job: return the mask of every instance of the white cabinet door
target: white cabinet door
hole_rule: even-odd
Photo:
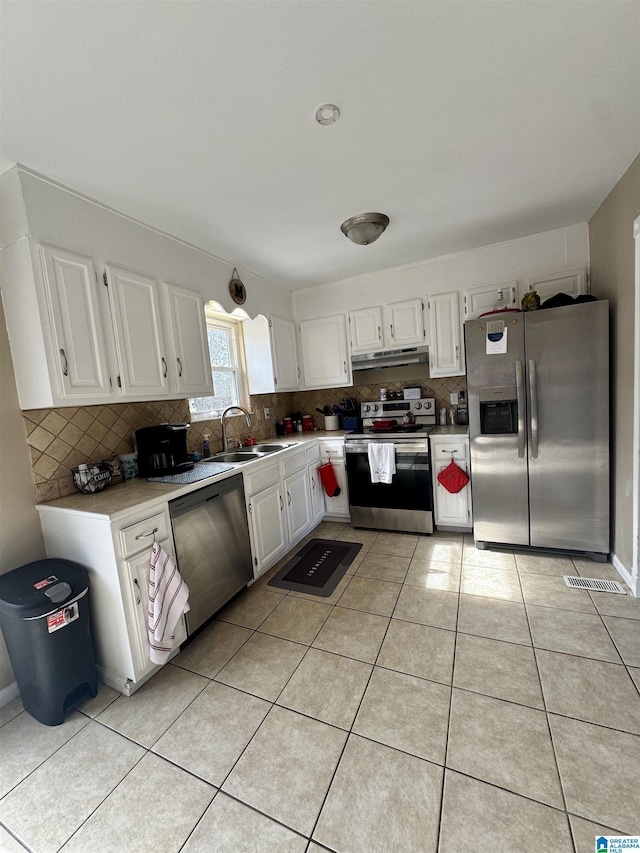
[[[326,515],[339,518],[348,521],[350,517],[349,512],[349,503],[345,462],[343,458],[336,457],[332,457],[331,461],[334,471],[337,483],[340,489],[340,494],[334,497],[330,497],[323,488],[324,499]],[[325,458],[321,461],[326,462],[326,454]]]
[[[320,463],[320,452],[318,446],[316,445],[306,450],[306,458],[308,469],[311,494],[311,510],[313,523],[315,524],[319,522],[325,514],[324,491],[318,470]]]
[[[587,272],[585,267],[549,274],[536,276],[526,279],[521,294],[521,298],[526,292],[536,291],[542,302],[559,293],[564,293],[573,297],[589,292]]]
[[[453,291],[430,296],[428,305],[429,311],[429,329],[430,337],[429,352],[430,378],[464,375],[464,361],[459,304],[459,291]]]
[[[353,354],[366,353],[382,349],[384,345],[383,340],[383,317],[382,306],[374,306],[350,312],[351,344],[351,350]]]
[[[271,344],[274,372],[274,390],[280,392],[297,390],[299,388],[300,374],[297,352],[295,326],[293,322],[277,317],[271,316],[269,323],[271,335]]]
[[[200,292],[174,284],[167,284],[167,290],[174,349],[174,374],[176,381],[176,390],[184,393],[186,397],[213,395],[213,387],[211,365],[203,300]]]
[[[148,616],[149,608],[148,599],[149,577],[149,569],[151,553],[151,547],[136,556],[124,562],[125,578],[128,589],[123,590],[123,597],[130,596],[135,614],[135,625],[130,632],[130,641],[136,682],[149,671],[156,669],[157,665],[151,662],[149,656]],[[173,647],[175,648],[186,640],[186,630],[182,616],[176,627],[176,633]],[[166,552],[175,560],[171,540],[166,540],[160,543]]]
[[[256,576],[275,562],[285,551],[288,543],[286,528],[284,499],[279,483],[251,497],[248,503],[249,512],[251,521],[254,545],[254,572]]]
[[[154,279],[112,266],[106,266],[106,272],[119,362],[121,371],[120,382],[124,395],[137,398],[150,397],[165,397],[169,394],[168,368],[161,314],[158,283]]]
[[[300,327],[302,358],[305,388],[345,387],[351,384],[351,372],[349,359],[345,315],[341,314],[324,318],[302,321]]]
[[[471,287],[463,292],[464,308],[464,320],[474,319],[491,310],[498,301],[501,293],[506,307],[513,308],[518,308],[518,280]]]
[[[310,526],[312,519],[311,501],[308,470],[305,468],[289,476],[283,482],[286,505],[289,542],[295,542]]]
[[[417,346],[425,343],[424,305],[421,297],[388,304],[389,340],[391,346],[396,347]]]
[[[95,269],[91,259],[51,247],[41,247],[48,300],[51,308],[55,351],[54,362],[58,365],[61,396],[92,404],[102,401],[108,402],[112,396],[102,320],[98,300]]]
[[[471,490],[470,482],[459,492],[453,495],[438,482],[437,476],[446,469],[453,459],[460,468],[469,474],[469,446],[468,437],[435,435],[430,438],[431,445],[434,501],[434,518],[437,526],[471,529],[472,525]]]

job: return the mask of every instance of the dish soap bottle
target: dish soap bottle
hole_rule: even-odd
[[[202,452],[203,458],[210,458],[210,434],[204,434],[203,438],[202,447]]]
[[[439,411],[439,421],[440,425],[445,426],[446,424],[446,411],[445,407],[441,407]]]

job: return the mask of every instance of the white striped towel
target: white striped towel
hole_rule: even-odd
[[[175,637],[175,629],[182,614],[190,609],[188,602],[189,590],[172,559],[158,543],[153,544],[150,561],[148,601],[149,605],[148,627],[151,663],[162,664],[166,662],[172,650]]]

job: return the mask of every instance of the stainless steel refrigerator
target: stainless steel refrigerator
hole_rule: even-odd
[[[474,536],[480,547],[492,543],[589,552],[594,559],[603,559],[609,548],[609,312],[606,300],[522,313],[504,313],[465,322],[474,527]]]

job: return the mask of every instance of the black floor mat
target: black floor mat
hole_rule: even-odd
[[[266,585],[328,598],[334,591],[363,544],[324,539],[311,539]]]

